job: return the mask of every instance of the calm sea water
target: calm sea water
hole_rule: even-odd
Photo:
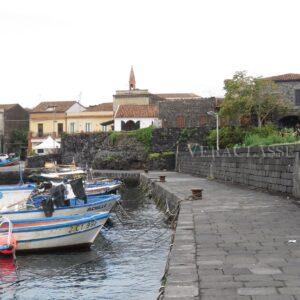
[[[90,250],[80,251],[17,255],[17,269],[11,259],[0,258],[0,299],[117,299],[153,299],[157,297],[161,278],[164,272],[171,234],[168,224],[164,220],[164,214],[156,208],[155,204],[144,196],[138,188],[129,188],[123,194],[123,205],[130,217],[118,219],[116,215],[112,216],[114,226],[106,230],[103,230]]]

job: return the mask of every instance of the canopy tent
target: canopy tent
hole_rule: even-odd
[[[56,142],[51,136],[48,136],[46,140],[45,140],[40,144],[36,146],[33,147],[33,150],[46,149],[55,149],[60,148],[60,143]]]

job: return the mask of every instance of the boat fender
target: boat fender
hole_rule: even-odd
[[[1,191],[0,193],[0,199],[4,198],[3,197],[3,193]]]

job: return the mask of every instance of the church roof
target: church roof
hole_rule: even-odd
[[[158,109],[156,106],[150,105],[119,105],[119,106],[116,112],[115,118],[156,118],[158,115]]]

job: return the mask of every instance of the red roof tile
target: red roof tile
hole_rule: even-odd
[[[156,106],[148,105],[120,105],[117,110],[115,117],[116,118],[154,118],[158,116],[158,109]]]
[[[66,112],[72,105],[76,103],[76,101],[49,101],[45,102],[42,102],[32,109],[31,113],[39,113],[48,112],[52,112],[52,110],[48,110],[55,106],[55,111],[58,112]]]
[[[100,111],[113,111],[113,104],[112,102],[108,102],[107,103],[103,103],[96,105],[90,106],[85,110],[89,112]]]
[[[267,77],[263,78],[266,79],[271,80],[276,82],[277,81],[300,81],[300,74],[290,73],[286,74],[284,74],[275,76]]]

